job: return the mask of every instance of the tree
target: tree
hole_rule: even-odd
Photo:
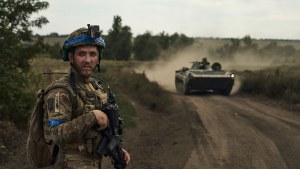
[[[10,120],[20,124],[25,119],[26,119],[33,104],[34,98],[33,94],[29,91],[30,85],[30,65],[28,61],[31,58],[38,52],[42,44],[38,39],[35,43],[32,39],[32,34],[31,27],[40,27],[48,22],[46,18],[42,16],[32,20],[30,18],[32,14],[48,7],[48,3],[37,0],[0,0],[0,49],[1,53],[0,60],[0,113],[0,119]]]
[[[243,49],[241,49],[245,51],[249,50],[253,50],[251,51],[256,52],[257,48],[258,50],[258,46],[257,44],[253,42],[252,37],[251,39],[250,35],[246,35],[246,36],[242,38],[242,40],[245,45]]]
[[[164,51],[165,50],[168,49],[170,46],[170,39],[168,33],[167,35],[164,31],[162,32],[158,35],[160,45]]]
[[[168,51],[170,55],[170,52],[175,52],[181,49],[190,45],[194,42],[194,38],[190,38],[183,34],[174,33],[174,34],[170,36],[164,32],[162,32],[157,35],[153,36],[150,32],[146,32],[145,34],[139,35],[134,39],[133,46],[133,50],[135,58],[139,60],[151,60],[155,59],[161,55],[161,53],[163,57],[163,51]]]
[[[104,58],[112,59],[117,60],[128,60],[130,57],[132,49],[132,45],[131,41],[132,37],[131,28],[128,26],[122,26],[122,21],[121,17],[117,15],[118,16],[114,16],[114,19],[112,27],[113,28],[108,31],[108,34],[105,38],[104,36],[107,46],[104,50]]]
[[[53,32],[48,35],[46,36],[53,37],[59,37],[59,34],[55,32]]]
[[[135,59],[140,60],[152,60],[158,57],[160,53],[160,46],[158,40],[153,36],[152,36],[150,32],[146,32],[145,34],[139,35],[134,39],[133,50],[135,58]]]

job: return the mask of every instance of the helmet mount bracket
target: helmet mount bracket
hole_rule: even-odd
[[[88,28],[87,33],[86,31],[86,35],[90,37],[96,39],[94,38],[99,38],[101,34],[99,25],[93,25],[87,24]]]

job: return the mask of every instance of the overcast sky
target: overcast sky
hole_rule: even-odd
[[[122,24],[130,26],[134,36],[150,31],[154,34],[164,31],[169,34],[177,33],[183,33],[191,37],[231,37],[240,38],[249,35],[254,38],[261,38],[300,39],[300,0],[48,0],[49,4],[49,8],[40,12],[39,15],[44,15],[50,22],[41,29],[34,29],[34,33],[45,35],[54,32],[61,34],[67,34],[80,27],[85,27],[87,23],[95,25],[99,25],[106,35],[111,26],[113,21],[113,16],[118,15],[122,17]]]

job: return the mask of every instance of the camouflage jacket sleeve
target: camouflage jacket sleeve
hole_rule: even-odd
[[[93,126],[97,123],[95,115],[92,112],[84,114],[73,119],[72,116],[72,99],[69,93],[66,89],[60,88],[56,88],[58,89],[53,89],[46,94],[45,99],[45,110],[48,116],[48,125],[50,130],[50,134],[51,140],[58,142],[64,141],[65,142],[72,142],[73,139],[78,139],[82,138],[85,133]]]

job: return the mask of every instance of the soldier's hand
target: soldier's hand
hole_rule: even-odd
[[[99,110],[93,110],[92,112],[94,113],[97,120],[97,123],[100,127],[96,130],[102,130],[106,128],[107,126],[108,128],[109,122],[107,115],[103,112]]]
[[[122,148],[122,150],[124,154],[124,158],[126,162],[126,165],[128,165],[130,161],[130,155],[126,150]]]

